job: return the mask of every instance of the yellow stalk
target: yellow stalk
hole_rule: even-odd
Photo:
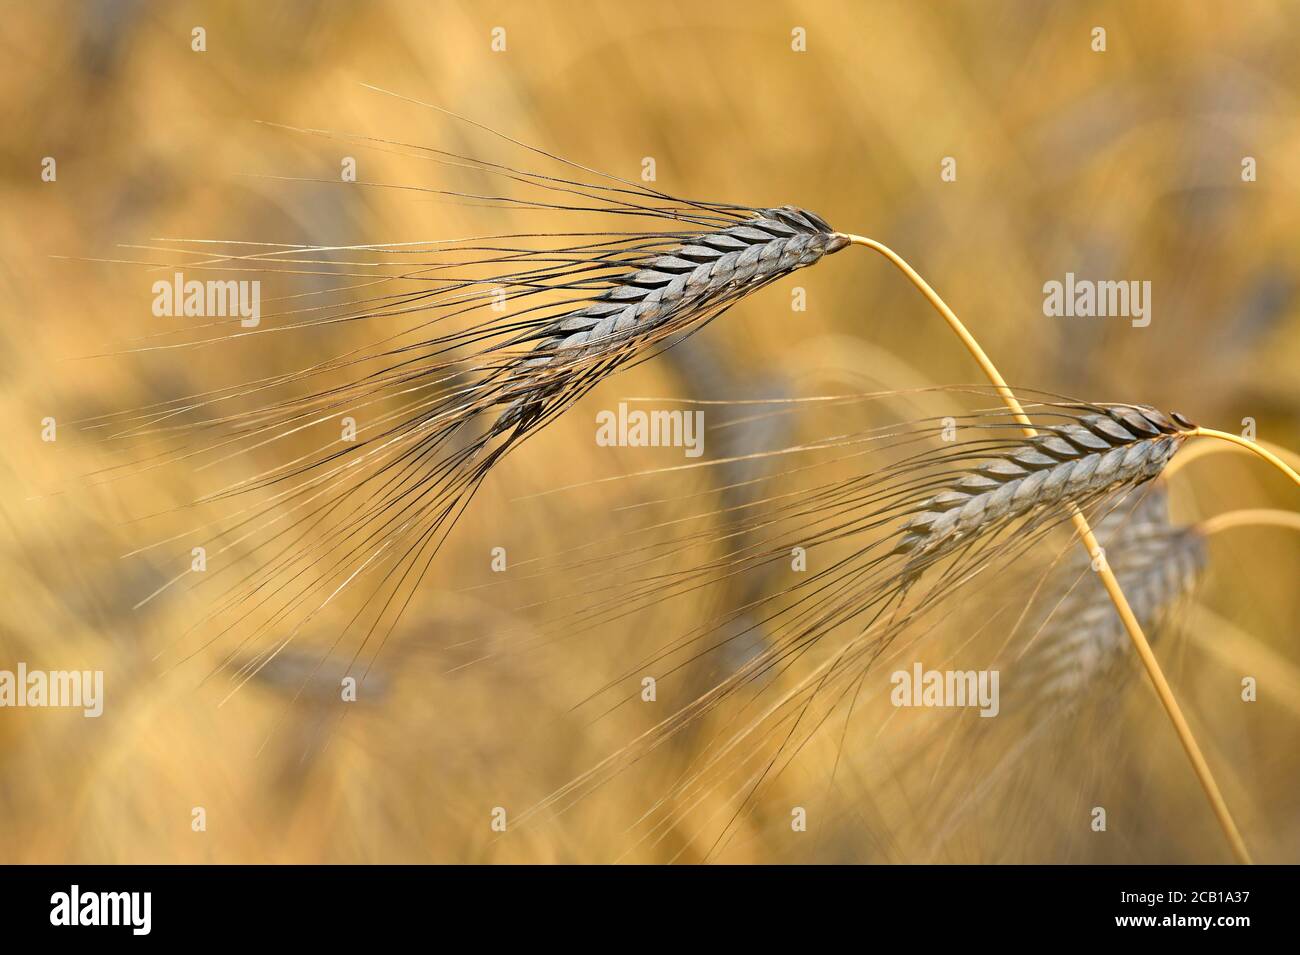
[[[1194,437],[1210,437],[1238,446],[1255,454],[1268,462],[1287,476],[1296,484],[1300,486],[1300,474],[1278,454],[1256,442],[1232,433],[1197,427],[1187,433]],[[1280,449],[1278,450],[1290,457],[1294,456]]]
[[[1245,445],[1246,439],[1236,440],[1236,436],[1228,435],[1229,441],[1212,441],[1198,442],[1181,451],[1166,467],[1163,473],[1167,477],[1199,458],[1218,451],[1233,449],[1234,445],[1253,452],[1259,449],[1269,452],[1272,456],[1279,459],[1293,470],[1300,469],[1300,456],[1282,447],[1257,439]],[[1213,432],[1214,436],[1224,435],[1224,432]]]
[[[1223,513],[1206,519],[1197,525],[1198,531],[1205,537],[1222,531],[1247,526],[1262,526],[1285,527],[1300,531],[1300,513],[1277,509],[1242,509]]]

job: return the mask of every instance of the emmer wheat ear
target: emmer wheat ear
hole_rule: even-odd
[[[283,374],[90,422],[96,428],[120,426],[114,437],[201,437],[206,446],[166,451],[157,461],[186,460],[196,470],[299,440],[325,440],[202,496],[196,503],[217,503],[269,489],[273,494],[205,527],[204,547],[276,551],[256,572],[230,588],[200,626],[238,613],[234,626],[254,628],[247,640],[289,627],[283,646],[335,598],[360,591],[373,621],[351,623],[366,641],[384,639],[485,477],[506,454],[557,418],[614,371],[679,343],[748,295],[847,246],[848,240],[813,213],[790,206],[763,208],[681,199],[532,150],[589,175],[565,179],[423,147],[405,147],[421,159],[482,173],[533,191],[528,199],[429,189],[432,194],[562,214],[586,213],[656,224],[615,231],[543,231],[440,241],[409,247],[260,247],[249,253],[212,256],[208,243],[183,253],[203,256],[203,268],[230,262],[275,274],[286,256],[331,275],[329,253],[347,251],[349,268],[372,280],[357,287],[401,282],[398,292],[376,294],[355,304],[333,300],[268,316],[266,327],[236,335],[278,333],[359,321],[418,318],[368,345]],[[332,424],[356,414],[356,436],[340,445]],[[469,327],[431,333],[434,324],[467,316],[478,318]],[[221,413],[215,409],[255,400],[260,406]],[[162,347],[199,347],[224,340],[219,337]],[[184,577],[181,573],[140,602],[152,600]]]
[[[633,354],[639,345],[662,338],[664,332],[680,332],[716,315],[747,294],[845,247],[849,242],[814,214],[791,206],[756,211],[740,224],[715,232],[696,234],[666,253],[638,261],[591,302],[518,339],[537,341],[529,353],[502,367],[505,384],[498,402],[509,404],[489,433],[498,434],[511,429],[524,434],[547,413],[549,402],[589,388]]]
[[[962,479],[927,499],[908,523],[895,551],[912,555],[916,561],[933,559],[956,548],[989,521],[1012,519],[1035,508],[1085,499],[1113,487],[1138,484],[1159,474],[1181,444],[1184,436],[1171,418],[1154,408],[1118,405],[1079,418],[1077,422],[1049,427],[1002,455],[977,467]]]

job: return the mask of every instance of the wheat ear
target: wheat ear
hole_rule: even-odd
[[[1251,861],[1250,855],[1230,810],[1154,654],[1139,622],[1117,579],[1103,558],[1097,562],[1098,572],[1187,755],[1237,860],[1248,865]],[[972,334],[929,284],[900,256],[883,244],[861,236],[846,234],[849,244],[863,246],[884,256],[902,272],[940,314],[976,361],[1028,438],[1036,438],[1038,434],[1016,396]],[[1074,503],[1066,502],[1072,521],[1089,555],[1096,557],[1103,554],[1088,520]],[[1269,455],[1276,465],[1286,469],[1299,484],[1300,478],[1279,459]],[[1206,429],[1191,428],[1188,433],[1212,434]],[[1214,433],[1218,437],[1245,442],[1230,435]],[[1245,443],[1256,453],[1265,454],[1264,450]]]
[[[525,431],[548,411],[552,398],[592,386],[643,342],[664,342],[664,332],[682,331],[701,319],[709,319],[745,295],[846,246],[848,241],[813,213],[789,206],[754,211],[751,217],[727,229],[695,235],[666,253],[630,263],[630,267],[590,302],[524,338],[539,339],[530,352],[506,365],[508,383],[496,402],[510,405],[490,430],[493,435],[509,430]]]
[[[1156,485],[1132,508],[1115,508],[1097,522],[1096,529],[1113,556],[1108,560],[1122,583],[1141,622],[1157,638],[1161,623],[1173,608],[1194,589],[1206,564],[1205,525],[1179,526],[1169,520],[1166,490]],[[1109,604],[1090,586],[1071,586],[1024,652],[1017,681],[1033,688],[1035,706],[1047,709],[1046,717],[1076,711],[1083,694],[1115,669],[1123,658],[1125,636]],[[1079,583],[1089,566],[1077,556],[1064,573]]]
[[[1114,487],[1137,485],[1159,474],[1184,440],[1175,419],[1153,408],[1120,405],[1080,417],[1077,422],[1048,428],[982,465],[927,499],[909,521],[895,552],[911,554],[913,561],[932,560],[960,546],[988,521],[1014,518],[1040,507],[1078,501]]]

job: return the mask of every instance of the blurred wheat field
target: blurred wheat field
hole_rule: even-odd
[[[746,299],[678,349],[612,377],[498,467],[480,489],[371,667],[360,699],[340,712],[329,615],[236,693],[219,672],[230,648],[183,643],[206,598],[181,589],[132,609],[174,575],[189,548],[130,553],[208,516],[186,505],[241,468],[141,467],[130,481],[104,478],[139,451],[106,444],[74,422],[292,370],[372,341],[365,322],[282,339],[252,336],[208,348],[129,352],[160,333],[150,286],[179,260],[157,250],[200,239],[343,247],[585,227],[582,215],[500,208],[363,182],[481,192],[492,185],[476,173],[272,125],[355,133],[525,165],[536,158],[470,127],[362,84],[438,105],[571,160],[637,182],[653,158],[656,187],[672,194],[768,207],[792,203],[901,251],[963,316],[1013,385],[1091,400],[1150,403],[1207,425],[1300,449],[1300,269],[1296,230],[1300,18],[1291,2],[1047,5],[1038,3],[302,3],[105,3],[6,4],[0,94],[9,127],[0,156],[4,394],[1,668],[103,669],[105,713],[0,709],[0,858],[3,862],[1221,862],[1230,854],[1156,699],[1138,675],[1116,703],[1088,712],[1065,745],[1021,768],[1008,790],[974,808],[941,840],[936,793],[982,776],[950,750],[969,714],[899,715],[882,697],[809,743],[739,814],[723,792],[709,792],[648,835],[637,823],[738,715],[724,710],[567,808],[499,834],[490,827],[495,807],[518,816],[711,686],[735,661],[716,654],[683,663],[652,706],[591,704],[592,697],[694,626],[751,598],[741,587],[703,590],[569,632],[547,614],[649,528],[738,505],[673,448],[603,448],[592,440],[594,415],[632,397],[787,404],[709,409],[706,459],[783,447],[950,411],[947,396],[912,390],[976,382],[977,370],[915,291],[881,260],[848,251]],[[1214,536],[1201,585],[1161,635],[1156,650],[1258,862],[1300,861],[1297,534],[1253,527]],[[1242,454],[1197,458],[1169,480],[1172,512],[1186,523],[1238,508],[1296,508],[1300,491]],[[1069,274],[1151,282],[1151,323],[1045,316],[1044,284]],[[923,657],[970,660],[972,633],[987,664],[1017,592],[991,589],[952,605]],[[267,297],[318,294],[329,282],[305,270],[267,280]],[[802,401],[895,389],[886,403]],[[1088,808],[1107,806],[1108,832],[1089,831]],[[708,562],[719,549],[703,539],[681,559]],[[339,181],[344,156],[356,158],[361,183]],[[1258,679],[1259,702],[1242,703],[1242,676]],[[510,571],[492,574],[491,548],[510,554]],[[808,808],[807,832],[791,830],[794,806]],[[42,441],[45,418],[57,419],[58,440]],[[1106,29],[1106,52],[1092,50],[1094,27]],[[838,479],[863,463],[827,464]]]

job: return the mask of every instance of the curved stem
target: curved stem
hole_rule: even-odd
[[[1086,518],[1074,503],[1069,505],[1072,522],[1095,565],[1099,566],[1098,574],[1141,660],[1151,682],[1176,732],[1202,787],[1238,861],[1249,864],[1251,860],[1247,848],[1211,771],[1141,627]],[[1019,401],[975,338],[929,284],[900,256],[887,246],[866,237],[844,234],[851,244],[866,247],[882,255],[903,273],[944,319],[982,369],[1026,435],[1032,437],[1038,434]]]
[[[1258,527],[1267,526],[1288,528],[1300,531],[1300,513],[1277,509],[1242,509],[1223,513],[1203,520],[1196,527],[1200,534],[1207,537],[1213,534],[1226,530],[1249,526]]]
[[[1236,442],[1206,441],[1193,444],[1183,450],[1169,462],[1164,470],[1163,475],[1167,477],[1171,476],[1178,470],[1185,467],[1198,458],[1219,451],[1232,450]],[[1251,444],[1270,452],[1294,469],[1300,470],[1300,456],[1282,447],[1256,438]]]
[[[1037,433],[1021,404],[977,341],[960,320],[934,290],[902,257],[886,246],[869,238],[846,234],[851,244],[869,248],[885,257],[902,272],[940,314],[979,365],[1026,434],[1031,436]]]
[[[1267,461],[1291,479],[1295,484],[1300,485],[1300,474],[1278,454],[1256,442],[1231,433],[1201,427],[1197,427],[1188,432],[1190,436],[1215,438],[1248,450]],[[1283,454],[1293,457],[1290,452],[1279,449]]]

